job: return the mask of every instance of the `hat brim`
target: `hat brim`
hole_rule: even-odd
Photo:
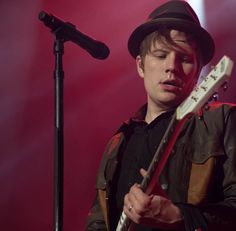
[[[164,18],[159,18],[145,23],[136,28],[131,35],[128,41],[128,49],[131,55],[135,58],[139,55],[140,47],[141,43],[147,35],[153,32],[158,30],[161,26],[164,26],[170,29],[174,29],[186,32],[192,34],[196,39],[197,44],[201,51],[202,55],[202,59],[203,65],[206,65],[212,58],[214,54],[215,49],[215,45],[213,40],[210,34],[203,28],[199,26],[194,23],[182,19]]]

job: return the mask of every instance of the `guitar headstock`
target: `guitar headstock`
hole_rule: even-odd
[[[180,104],[176,111],[176,119],[179,120],[190,114],[195,113],[200,109],[217,90],[220,87],[227,81],[231,74],[233,66],[233,62],[229,57],[225,56],[223,56],[216,66],[212,69],[210,73],[206,76],[198,86],[196,86],[186,100]]]

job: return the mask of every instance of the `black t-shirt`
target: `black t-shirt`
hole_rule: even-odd
[[[173,112],[168,112],[162,114],[154,120],[148,125],[144,120],[133,119],[131,122],[128,129],[130,134],[125,143],[119,155],[119,162],[117,171],[113,182],[112,187],[110,198],[110,205],[111,209],[110,213],[111,223],[112,230],[115,230],[121,214],[123,210],[123,203],[125,194],[129,191],[130,187],[135,183],[141,183],[142,177],[139,172],[140,168],[147,170],[157,149],[160,142],[167,128],[173,114]],[[155,229],[145,228],[137,225],[136,230],[149,231]]]

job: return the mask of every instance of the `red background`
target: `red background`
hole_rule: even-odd
[[[87,52],[71,42],[65,43],[64,66],[65,75],[64,86],[64,127],[65,131],[64,194],[64,231],[83,230],[85,218],[95,193],[95,176],[106,141],[114,132],[123,120],[127,119],[146,100],[141,78],[137,77],[135,64],[127,50],[127,41],[130,34],[135,27],[145,20],[148,14],[159,4],[164,1],[150,0],[121,0],[117,1],[103,0],[96,1],[90,0],[45,1],[33,0],[27,0],[15,1],[1,0],[0,5],[1,22],[0,41],[0,114],[0,125],[1,131],[0,148],[0,231],[48,231],[53,230],[53,166],[54,144],[54,83],[53,76],[54,64],[53,45],[54,35],[38,19],[38,15],[41,10],[45,10],[59,17],[76,25],[79,30],[107,44],[111,52],[109,58],[103,61],[92,58]],[[205,0],[206,26],[216,41],[216,54],[211,64],[215,64],[225,53],[236,61],[236,48],[235,43],[236,35],[235,22],[236,2],[232,0]],[[221,100],[235,102],[236,98],[235,88],[236,84],[234,69],[228,91],[221,96]]]

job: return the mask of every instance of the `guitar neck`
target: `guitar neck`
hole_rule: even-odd
[[[147,171],[147,174],[143,179],[141,183],[141,189],[148,194],[150,194],[153,190],[157,182],[156,179],[159,179],[159,177],[167,161],[178,136],[183,126],[185,121],[189,118],[190,114],[179,120],[176,117],[176,113],[174,113],[166,131],[156,151]]]

